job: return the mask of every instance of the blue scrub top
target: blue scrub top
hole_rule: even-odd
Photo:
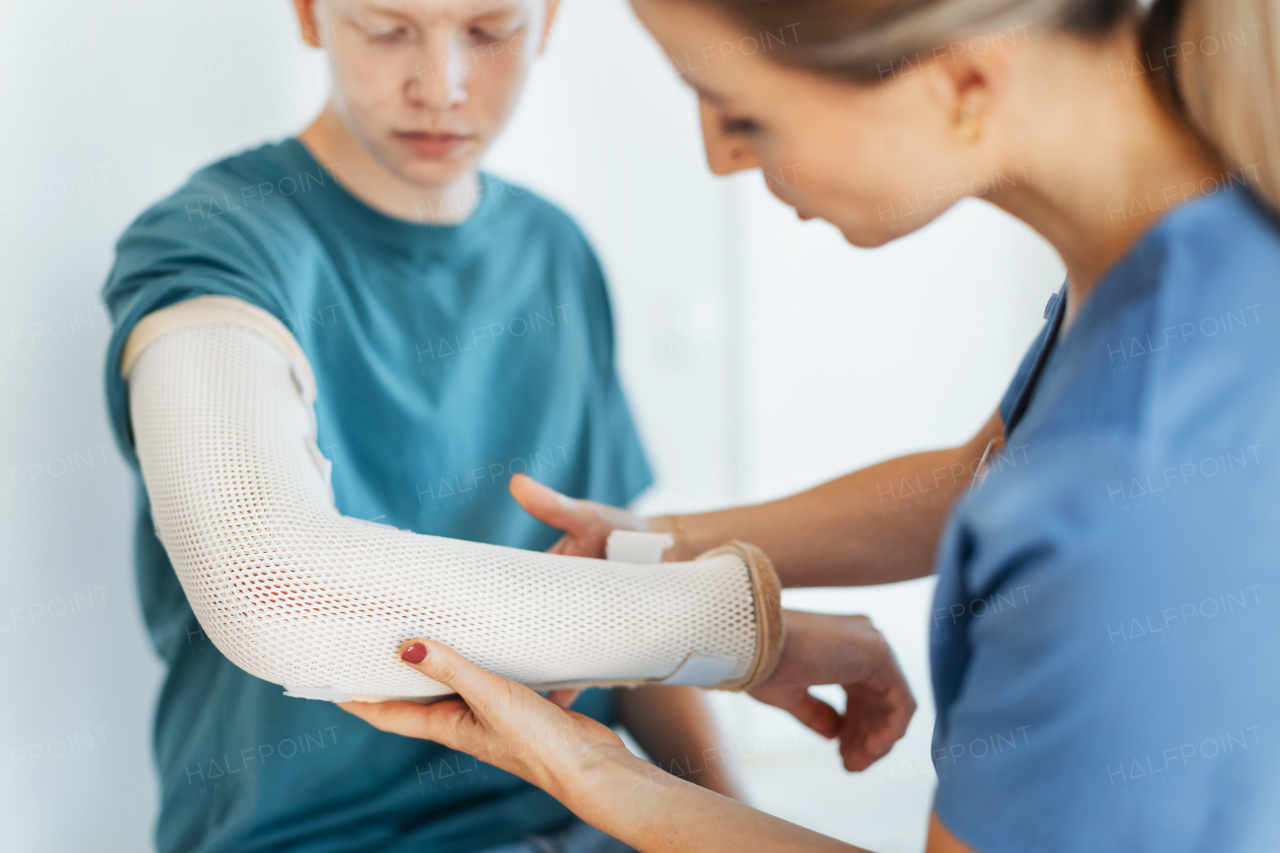
[[[156,838],[160,853],[279,850],[301,853],[471,851],[560,827],[574,818],[566,808],[529,783],[436,744],[380,732],[330,703],[283,697],[282,688],[249,675],[224,658],[201,631],[154,529],[129,432],[127,389],[116,368],[120,348],[140,317],[173,302],[204,294],[228,294],[267,310],[293,331],[316,374],[318,445],[333,464],[331,484],[341,513],[423,533],[541,550],[560,535],[523,512],[506,491],[511,474],[523,471],[567,494],[616,505],[629,503],[652,479],[615,372],[610,310],[601,269],[583,235],[563,212],[527,191],[483,174],[481,201],[469,219],[457,226],[429,226],[384,216],[352,196],[294,139],[226,159],[195,174],[184,187],[143,214],[118,241],[116,264],[102,294],[116,323],[107,358],[106,381],[113,430],[136,475],[136,573],[147,629],[167,668],[155,722],[155,749],[162,800]],[[611,691],[586,691],[574,708],[610,724]]]
[[[1280,231],[1276,219],[1248,189],[1231,189],[1184,204],[1148,230],[1097,286],[1065,333],[1060,332],[1064,300],[1051,301],[1049,322],[1003,402],[1008,444],[990,463],[989,474],[955,507],[945,527],[937,563],[939,579],[931,622],[931,661],[938,712],[932,754],[939,778],[935,808],[944,825],[980,853],[1048,851],[1268,851],[1280,849],[1280,472],[1280,334],[1271,299],[1280,290]]]

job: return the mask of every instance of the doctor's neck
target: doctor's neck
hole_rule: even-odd
[[[1096,43],[1064,36],[1054,51],[1021,50],[1015,61],[1045,66],[1032,70],[1038,85],[1028,88],[1029,101],[1012,109],[1026,111],[1019,124],[1028,131],[1012,145],[1020,162],[1034,162],[1035,174],[1023,185],[1010,188],[988,199],[1030,225],[1053,245],[1064,261],[1069,275],[1066,327],[1103,276],[1149,228],[1189,200],[1243,183],[1248,176],[1231,176],[1216,151],[1191,128],[1185,119],[1164,104],[1145,76],[1116,78],[1115,68],[1129,68],[1142,53],[1135,30],[1126,27],[1112,37]]]

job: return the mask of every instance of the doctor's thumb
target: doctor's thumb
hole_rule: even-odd
[[[485,687],[486,681],[496,677],[476,667],[452,649],[439,643],[421,639],[411,639],[401,646],[401,660],[423,674],[453,689],[466,700]]]

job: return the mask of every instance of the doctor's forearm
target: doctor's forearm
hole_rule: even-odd
[[[997,413],[970,442],[958,447],[903,456],[856,471],[793,496],[761,504],[699,514],[651,518],[651,530],[672,532],[677,544],[667,553],[668,559],[684,560],[728,539],[743,539],[759,546],[770,556],[784,586],[852,586],[894,582],[924,576],[931,571],[937,541],[950,504],[967,487],[990,439],[1001,434],[1003,425]]]
[[[648,685],[631,689],[617,690],[615,702],[617,718],[661,770],[727,797],[746,803],[746,797],[738,782],[732,756],[737,751],[723,740],[703,691],[693,687],[669,685]]]
[[[543,787],[588,823],[643,853],[738,853],[745,850],[778,853],[867,853],[861,849],[790,823],[666,773],[622,750],[615,750],[596,761],[584,761],[569,772],[556,773]]]

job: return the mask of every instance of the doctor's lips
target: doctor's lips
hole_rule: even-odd
[[[475,135],[438,131],[393,131],[393,135],[420,156],[430,158],[442,158],[452,154],[457,148],[476,139]]]

